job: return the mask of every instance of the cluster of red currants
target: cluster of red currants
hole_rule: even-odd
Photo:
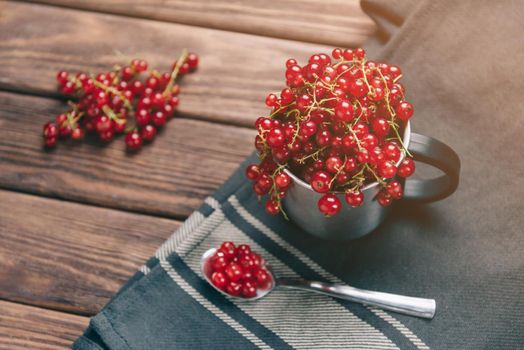
[[[365,50],[360,48],[354,50],[337,48],[332,51],[331,57],[325,54],[313,54],[306,65],[301,67],[293,58],[286,62],[286,86],[279,95],[269,93],[265,102],[272,110],[269,116],[257,118],[255,125],[258,132],[254,143],[261,160],[260,164],[250,164],[246,170],[246,176],[253,181],[253,190],[260,196],[270,194],[266,204],[266,212],[275,215],[282,211],[281,201],[292,181],[286,170],[310,184],[313,190],[323,194],[318,203],[319,210],[327,216],[337,215],[343,205],[337,194],[343,193],[348,206],[357,207],[364,203],[363,186],[375,181],[382,187],[375,199],[384,207],[403,196],[403,186],[397,177],[404,178],[411,176],[415,169],[414,163],[402,140],[401,133],[413,113],[413,106],[404,99],[404,87],[400,84],[401,72],[399,67],[366,59]]]
[[[215,254],[210,260],[211,268],[211,280],[214,286],[230,295],[251,298],[257,296],[257,289],[261,290],[266,289],[271,286],[272,278],[266,269],[264,259],[251,250],[250,246],[245,244],[241,244],[237,246],[232,242],[227,241],[222,243],[220,247]]]
[[[140,149],[144,143],[153,141],[157,133],[157,128],[164,126],[173,115],[179,103],[178,95],[181,89],[175,82],[177,77],[196,70],[198,63],[198,55],[191,53],[184,52],[174,64],[171,71],[162,74],[155,70],[149,71],[147,61],[135,59],[127,66],[121,67],[116,66],[113,71],[96,75],[91,75],[81,72],[73,76],[64,70],[57,74],[57,81],[61,92],[76,98],[77,102],[68,102],[72,108],[68,113],[58,115],[55,121],[45,124],[43,128],[44,141],[47,147],[55,147],[59,138],[71,138],[75,140],[83,139],[86,131],[97,133],[100,139],[107,142],[111,141],[116,134],[126,133],[125,140],[128,150],[135,151]],[[141,75],[147,75],[144,80]]]

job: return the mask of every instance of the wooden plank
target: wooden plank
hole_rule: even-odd
[[[165,21],[225,30],[301,41],[322,43],[331,45],[352,46],[361,44],[374,31],[374,24],[368,16],[362,11],[359,0],[332,0],[314,1],[310,0],[298,2],[293,0],[267,1],[261,0],[235,1],[219,0],[215,1],[201,0],[186,1],[182,0],[135,0],[131,1],[115,0],[94,0],[90,1],[74,0],[37,0],[33,2],[57,5],[68,7]]]
[[[84,328],[88,325],[89,319],[85,317],[58,312],[4,301],[0,301],[0,350],[25,350],[29,349],[40,350],[54,350],[71,349],[72,342],[82,334]]]
[[[304,62],[310,54],[331,49],[324,46],[176,24],[64,9],[40,5],[6,2],[0,3],[0,88],[49,95],[56,94],[56,72],[63,69],[75,72],[80,70],[95,71],[108,70],[116,63],[124,63],[129,60],[116,54],[115,49],[131,57],[136,56],[148,59],[153,67],[166,70],[185,46],[200,55],[201,63],[198,72],[184,78],[180,110],[185,116],[250,126],[257,117],[269,112],[263,101],[270,91],[280,91],[284,84],[285,59],[294,57]]]
[[[59,144],[56,150],[47,152],[43,150],[41,131],[43,124],[64,108],[59,101],[43,98],[0,92],[0,187],[110,207],[182,219],[199,206],[203,199],[210,194],[224,182],[243,159],[253,151],[254,130],[227,125],[177,118],[169,122],[151,146],[144,147],[139,154],[132,155],[125,153],[125,143],[121,137],[106,146],[95,140],[87,140],[78,144]]]
[[[97,313],[109,299],[138,269],[174,231],[181,223],[177,221],[152,217],[6,191],[0,191],[0,299],[14,301],[52,309],[90,315]]]

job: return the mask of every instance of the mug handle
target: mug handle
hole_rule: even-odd
[[[404,199],[422,202],[431,202],[440,200],[449,196],[456,190],[459,182],[460,164],[460,160],[456,152],[451,148],[442,142],[427,136],[415,133],[411,133],[411,137],[408,149],[413,156],[414,160],[423,162],[433,166],[443,171],[444,175],[431,179],[420,180],[416,179],[407,179],[404,186]]]

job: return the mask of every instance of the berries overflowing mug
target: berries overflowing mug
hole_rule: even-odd
[[[400,67],[368,60],[363,49],[333,50],[331,57],[325,54],[312,54],[307,65],[301,66],[292,58],[286,62],[286,86],[279,95],[271,94],[266,97],[266,105],[272,109],[270,116],[258,118],[255,124],[258,132],[254,142],[260,157],[260,163],[248,165],[246,175],[253,183],[253,191],[261,197],[267,195],[265,206],[266,212],[272,215],[283,214],[311,234],[328,239],[349,239],[361,237],[375,229],[384,219],[393,201],[403,198],[427,202],[444,198],[454,192],[458,184],[460,160],[453,150],[439,141],[425,136],[411,133],[410,121],[415,107],[405,99],[405,88],[400,82],[402,75]],[[446,174],[431,180],[407,180],[415,171],[415,159],[440,168]]]
[[[312,190],[311,186],[293,174],[290,170],[285,170],[293,180],[293,184],[289,189],[286,196],[283,200],[285,210],[290,219],[307,232],[320,238],[340,240],[356,239],[370,233],[382,223],[390,211],[391,206],[381,206],[376,197],[381,189],[378,182],[369,183],[362,189],[365,199],[359,207],[344,206],[336,216],[326,217],[318,209],[316,205],[321,195]],[[404,143],[415,159],[439,168],[444,174],[436,178],[424,180],[416,179],[408,179],[404,181],[404,190],[403,199],[425,203],[440,200],[452,194],[457,187],[459,179],[460,162],[456,153],[448,146],[433,138],[411,132],[409,122],[404,132]],[[345,194],[336,194],[341,201]]]

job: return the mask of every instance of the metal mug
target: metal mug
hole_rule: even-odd
[[[340,212],[332,217],[326,217],[318,210],[317,203],[322,195],[312,190],[311,186],[285,168],[286,173],[294,180],[283,201],[284,208],[289,218],[305,231],[320,238],[335,240],[347,240],[359,238],[371,232],[381,224],[389,213],[391,207],[381,207],[375,198],[380,188],[377,182],[366,185],[362,190],[365,199],[362,206],[355,208],[343,204]],[[421,202],[430,202],[442,199],[450,195],[456,190],[459,181],[460,163],[458,155],[448,146],[433,138],[411,132],[410,122],[407,124],[403,132],[403,142],[416,161],[420,161],[436,167],[443,171],[444,175],[429,180],[409,179],[404,182],[404,195],[402,200],[409,200]],[[338,193],[338,198],[344,203],[344,193]]]

